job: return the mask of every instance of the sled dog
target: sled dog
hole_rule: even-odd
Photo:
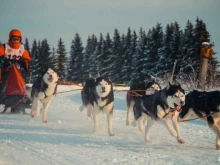
[[[130,88],[128,92],[127,93],[126,99],[127,107],[127,112],[126,125],[129,125],[130,123],[130,112],[132,111],[135,100],[136,99],[145,95],[149,95],[153,94],[158,91],[161,90],[161,86],[157,82],[153,81],[147,82],[141,81],[141,82],[133,84]]]
[[[146,95],[136,100],[134,106],[133,110],[134,112],[134,117],[133,126],[135,126],[138,122],[141,127],[140,121],[142,120],[143,116],[147,116],[147,123],[145,127],[145,138],[146,142],[150,141],[149,136],[149,131],[150,127],[154,124],[155,121],[164,125],[168,128],[169,132],[172,136],[176,137],[178,142],[180,143],[184,143],[184,141],[181,136],[180,133],[178,119],[181,107],[181,106],[185,104],[185,92],[182,88],[180,84],[172,84],[169,82],[168,86],[152,95]],[[169,121],[169,119],[171,119],[173,124],[172,126]]]
[[[196,118],[200,118],[200,120],[207,122],[207,123],[209,127],[216,135],[216,149],[220,150],[220,111],[219,113],[220,107],[220,91],[208,91],[210,92],[193,90],[194,91],[192,91],[186,95],[186,104],[182,107],[182,111],[180,113],[180,117],[182,120],[186,120]]]
[[[42,121],[43,123],[47,123],[47,111],[51,103],[55,96],[57,89],[57,88],[59,77],[57,73],[54,69],[48,68],[43,71],[42,75],[38,77],[38,79],[33,83],[32,87],[28,85],[26,85],[26,92],[28,96],[31,100],[32,102],[31,113],[31,117],[38,117],[40,113],[41,109],[40,108],[41,102],[43,106],[42,111]]]
[[[80,108],[80,112],[81,111],[86,107],[87,109],[87,113],[88,117],[92,117],[94,121],[94,125],[93,132],[96,132],[98,127],[98,116],[100,112],[101,111],[106,113],[107,115],[108,129],[109,136],[113,136],[114,134],[112,130],[112,123],[114,104],[114,100],[113,85],[109,78],[99,77],[97,78],[91,78],[86,81],[82,91],[81,90],[81,95],[83,104]]]

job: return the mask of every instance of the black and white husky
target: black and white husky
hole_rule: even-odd
[[[135,104],[135,99],[137,99],[139,97],[143,97],[145,95],[150,95],[155,93],[156,92],[161,90],[161,86],[157,82],[153,81],[147,82],[141,81],[140,83],[136,83],[132,85],[127,93],[126,99],[127,107],[127,112],[126,125],[129,125],[130,123],[130,114],[133,108],[134,102]],[[141,131],[143,131],[139,129],[141,128],[138,129]]]
[[[176,137],[178,142],[180,143],[184,143],[184,141],[181,136],[180,133],[178,119],[181,106],[185,104],[185,92],[182,88],[180,84],[173,84],[169,83],[168,86],[152,95],[146,95],[136,100],[134,106],[134,110],[133,108],[134,114],[135,119],[132,125],[136,125],[138,121],[139,122],[141,126],[142,117],[146,115],[147,119],[147,123],[145,127],[145,138],[146,142],[150,141],[149,136],[149,131],[150,127],[154,124],[155,121],[160,123],[164,125],[168,128],[169,132],[172,136]],[[173,125],[170,124],[169,119],[171,119],[173,124]]]
[[[94,121],[94,125],[93,132],[96,132],[98,127],[98,116],[101,111],[106,113],[107,115],[108,129],[109,136],[113,136],[114,134],[112,130],[113,108],[114,110],[114,100],[113,85],[109,78],[99,77],[97,78],[91,78],[85,82],[85,84],[81,93],[83,105],[79,108],[81,112],[86,106],[87,110],[88,117],[92,117]]]
[[[199,118],[203,121],[207,122],[207,123],[209,127],[216,135],[216,149],[220,150],[220,91],[212,91],[208,92],[204,91],[199,91],[196,90],[192,91],[186,95],[186,103],[182,108],[182,110],[180,114],[180,119],[181,117],[183,121],[184,120]]]
[[[26,92],[29,97],[32,101],[31,113],[31,117],[38,117],[40,113],[41,109],[40,108],[41,103],[43,104],[42,113],[42,121],[43,123],[47,123],[47,111],[49,107],[49,106],[54,98],[57,90],[57,88],[59,77],[57,73],[57,72],[50,68],[44,70],[41,76],[39,76],[37,80],[33,83],[32,87],[27,85],[26,86]]]

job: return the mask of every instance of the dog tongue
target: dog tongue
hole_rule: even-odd
[[[179,105],[174,108],[177,110],[181,110],[181,105]]]

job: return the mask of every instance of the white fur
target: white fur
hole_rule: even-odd
[[[44,75],[42,78],[47,85],[48,83],[48,88],[44,92],[42,91],[40,92],[32,98],[32,102],[31,115],[32,119],[34,117],[38,117],[40,113],[41,110],[40,107],[41,102],[43,106],[42,111],[42,121],[43,123],[47,123],[47,111],[49,107],[49,106],[54,98],[55,97],[54,92],[57,85],[57,82],[59,78],[56,72],[55,73],[52,69],[48,69],[48,70]],[[31,98],[30,94],[32,89],[32,87],[28,89],[27,90],[28,96]]]
[[[182,105],[180,104],[185,103],[185,96],[182,92],[178,91],[177,91],[174,96],[168,96],[167,98],[167,102],[169,107],[174,108],[174,103],[178,105]]]

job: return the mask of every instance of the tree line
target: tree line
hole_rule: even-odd
[[[135,80],[144,79],[150,75],[157,77],[165,78],[171,74],[172,72],[174,61],[177,60],[175,72],[176,75],[184,74],[187,75],[194,74],[198,76],[200,64],[200,50],[202,42],[209,42],[212,48],[214,46],[209,33],[206,28],[205,22],[197,17],[194,24],[188,20],[184,29],[182,30],[177,22],[167,24],[164,31],[160,23],[157,24],[146,32],[142,27],[140,29],[138,34],[128,26],[127,34],[120,34],[117,28],[114,31],[112,39],[109,33],[105,36],[101,33],[98,38],[94,35],[88,36],[87,42],[84,48],[82,42],[80,35],[76,33],[71,43],[69,54],[67,52],[62,38],[59,39],[57,47],[51,49],[46,39],[40,41],[34,40],[31,49],[27,37],[24,42],[25,48],[29,51],[32,58],[32,61],[30,65],[33,81],[39,74],[40,76],[45,66],[50,66],[56,69],[62,80],[76,82],[80,83],[89,78],[89,75],[98,75],[109,77],[114,83],[128,83]],[[218,73],[219,62],[216,57],[216,53],[214,53],[213,57],[209,62],[208,74],[209,79],[213,79],[214,73]]]

